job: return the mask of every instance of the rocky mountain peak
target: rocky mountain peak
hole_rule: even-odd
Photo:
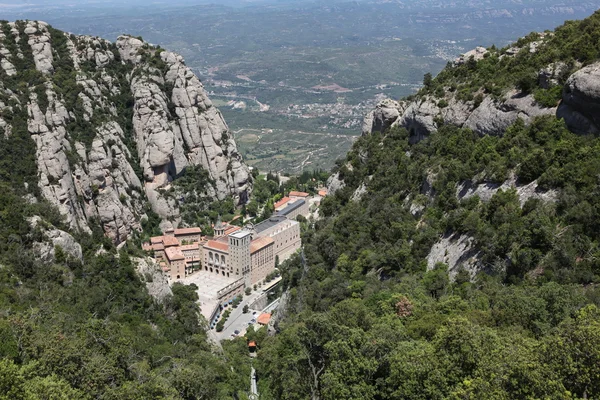
[[[181,56],[150,45],[139,38],[121,35],[115,43],[96,37],[67,34],[39,21],[2,22],[0,32],[0,127],[6,139],[22,124],[35,143],[36,153],[37,182],[42,196],[58,208],[72,228],[89,231],[89,221],[97,218],[108,236],[119,242],[140,228],[148,207],[162,218],[165,225],[176,225],[180,222],[178,200],[167,193],[175,180],[191,166],[199,166],[208,172],[209,183],[197,191],[216,200],[232,196],[237,203],[245,203],[252,189],[251,176],[238,151],[234,140],[219,110],[214,107],[200,81],[186,64]]]

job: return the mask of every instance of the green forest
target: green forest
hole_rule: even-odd
[[[503,137],[478,137],[468,130],[447,126],[420,144],[409,146],[407,130],[400,129],[361,138],[340,168],[347,185],[322,204],[323,219],[316,222],[315,229],[305,232],[303,255],[282,267],[289,298],[284,320],[278,325],[279,334],[265,340],[259,353],[259,374],[263,399],[530,399],[553,398],[567,399],[600,398],[600,281],[598,211],[599,139],[579,137],[568,131],[561,121],[546,117],[529,126],[517,122]],[[537,179],[541,184],[561,189],[556,203],[530,199],[521,207],[516,190],[499,191],[486,203],[475,197],[461,202],[456,199],[456,184],[477,175],[487,181],[502,182],[512,170],[523,183]],[[473,237],[486,270],[473,277],[462,268],[451,281],[447,265],[439,264],[427,271],[425,259],[432,245],[446,233],[461,233]],[[421,216],[412,216],[404,199],[412,195],[427,206]],[[349,200],[354,190],[369,175],[368,191],[360,201]],[[434,197],[419,194],[424,182],[435,171]]]

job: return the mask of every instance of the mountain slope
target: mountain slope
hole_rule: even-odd
[[[261,398],[272,399],[540,399],[599,398],[600,300],[600,138],[596,135],[580,135],[554,112],[507,121],[491,135],[461,123],[444,122],[436,110],[434,131],[418,131],[419,126],[394,123],[402,113],[388,106],[390,125],[361,136],[345,159],[340,161],[330,182],[332,193],[321,202],[321,217],[303,236],[303,254],[281,266],[285,296],[273,326],[278,334],[260,341],[257,368]],[[458,85],[450,96],[465,96],[488,83],[510,92],[518,84],[522,92],[539,66],[571,59],[574,49],[589,54],[572,60],[589,66],[557,78],[558,95],[581,94],[578,74],[590,74],[600,58],[598,43],[584,38],[600,36],[600,12],[586,20],[568,24],[553,37],[560,37],[541,64],[533,63],[528,49],[502,69],[500,63],[487,80],[481,80],[487,57],[464,67],[451,66],[412,99],[404,100],[409,107],[419,107],[435,98],[438,85],[440,97],[446,96],[445,85]],[[582,118],[594,122],[593,100],[578,105]],[[501,98],[494,99],[493,86],[486,97],[496,111],[508,113]],[[474,107],[473,100],[455,99],[457,106]],[[540,92],[531,86],[533,98],[553,93]],[[591,89],[599,80],[589,79]]]
[[[114,44],[100,38],[70,35],[54,29],[43,22],[1,22],[0,45],[0,126],[2,132],[2,146],[11,158],[3,162],[28,169],[24,192],[41,195],[57,207],[66,218],[70,227],[90,232],[90,220],[97,219],[109,237],[118,242],[125,240],[132,232],[141,230],[141,221],[147,219],[147,204],[166,223],[179,223],[179,198],[167,195],[173,181],[183,174],[188,166],[200,166],[209,174],[205,185],[196,189],[199,195],[221,199],[231,195],[237,203],[245,203],[252,188],[251,178],[237,150],[236,145],[219,111],[212,105],[201,83],[178,55],[151,46],[137,38],[122,36]],[[36,153],[33,161],[31,153],[24,159],[9,147],[23,141]],[[34,150],[26,139],[29,134],[35,143]]]

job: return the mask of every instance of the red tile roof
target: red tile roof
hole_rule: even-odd
[[[319,193],[318,191],[319,196],[323,197],[327,196],[328,192],[327,190],[319,190]]]
[[[284,197],[280,200],[274,204],[274,208],[276,209],[284,205],[291,200],[288,196]]]
[[[175,235],[186,235],[197,234],[201,234],[201,228],[197,227],[194,227],[190,228],[184,228],[176,229],[175,231]]]
[[[262,325],[266,325],[270,322],[271,316],[271,314],[269,313],[263,313],[257,318],[257,322]]]
[[[261,237],[252,241],[250,247],[250,253],[252,254],[274,243],[274,240],[270,237]]]
[[[294,191],[293,191],[289,193],[290,198],[291,197],[308,197],[309,195],[309,193]]]
[[[225,236],[227,236],[240,230],[242,229],[238,226],[230,226],[226,228],[225,232]]]
[[[162,241],[165,247],[178,246],[179,246],[180,243],[179,242],[175,237],[169,236],[163,236],[163,240]]]
[[[175,247],[170,247],[165,250],[166,257],[167,257],[169,261],[174,261],[183,260],[186,258],[185,257],[179,248]]]
[[[220,241],[214,240],[209,240],[207,244],[203,247],[213,249],[225,252],[228,252],[229,247],[228,244]]]
[[[198,250],[199,248],[199,244],[197,243],[193,244],[187,245],[183,245],[179,247],[181,251],[194,250]]]
[[[162,243],[163,237],[164,236],[155,236],[157,237],[152,237],[151,239],[151,243],[154,244],[158,243]]]

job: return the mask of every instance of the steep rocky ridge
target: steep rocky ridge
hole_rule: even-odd
[[[477,47],[458,58],[452,63],[435,79],[426,83],[425,87],[416,95],[400,101],[385,99],[365,117],[362,130],[363,135],[378,131],[383,132],[392,126],[400,126],[409,130],[413,144],[437,131],[441,124],[450,124],[471,129],[481,135],[500,135],[519,118],[528,123],[538,116],[553,115],[563,118],[572,131],[583,134],[595,134],[599,131],[600,121],[597,117],[600,101],[597,81],[600,77],[600,63],[593,63],[584,67],[590,60],[581,61],[576,58],[556,57],[556,40],[554,32],[534,33],[503,49]],[[495,67],[515,70],[511,82],[503,81],[504,76],[494,83],[494,71]],[[548,98],[543,96],[547,92],[560,94],[562,88],[562,96]]]
[[[181,56],[153,47],[137,38],[122,35],[115,44],[97,37],[69,35],[38,21],[1,22],[0,37],[0,133],[10,142],[12,131],[24,124],[36,147],[37,182],[27,182],[39,186],[39,194],[58,208],[71,228],[89,232],[91,219],[99,221],[108,236],[118,242],[139,231],[148,211],[152,209],[167,225],[180,223],[178,199],[166,195],[172,184],[190,166],[198,166],[208,171],[209,183],[197,190],[217,200],[232,196],[237,203],[245,203],[252,189],[251,177],[221,114],[212,104],[199,80],[187,66]]]

